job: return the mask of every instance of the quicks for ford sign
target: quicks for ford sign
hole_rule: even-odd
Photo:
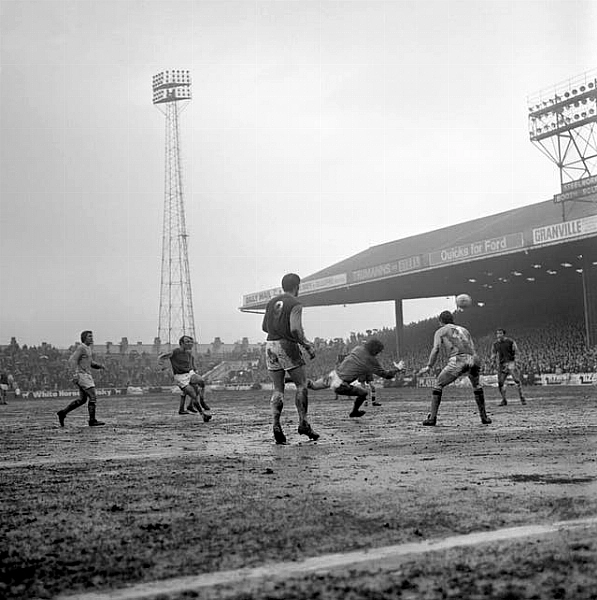
[[[515,233],[495,238],[487,239],[447,248],[429,254],[429,264],[432,266],[468,260],[523,247],[523,233]]]

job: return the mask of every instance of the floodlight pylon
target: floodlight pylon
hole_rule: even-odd
[[[593,70],[555,85],[528,98],[529,122],[529,133],[531,141],[549,158],[559,167],[561,193],[554,195],[554,201],[562,204],[562,212],[565,220],[565,202],[574,201],[593,202],[597,200],[597,70]]]
[[[174,70],[161,72],[153,77],[153,103],[165,116],[165,178],[162,249],[159,314],[158,323],[158,343],[170,350],[173,346],[177,346],[180,337],[187,335],[196,340],[191,281],[188,254],[188,235],[186,223],[180,152],[179,116],[191,99],[191,83],[189,71]]]

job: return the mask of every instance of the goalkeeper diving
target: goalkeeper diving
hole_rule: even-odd
[[[359,381],[368,382],[375,375],[385,379],[393,379],[397,373],[404,370],[404,362],[394,363],[394,368],[386,369],[382,366],[377,357],[385,349],[383,344],[378,338],[372,338],[352,350],[336,368],[327,375],[314,381],[308,380],[308,388],[313,390],[330,389],[338,395],[355,397],[352,409],[349,416],[355,418],[363,416],[366,412],[360,409],[367,399],[368,391],[365,387],[354,383]]]

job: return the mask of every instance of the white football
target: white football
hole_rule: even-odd
[[[471,296],[468,295],[463,293],[456,296],[456,304],[458,308],[463,309],[471,307],[473,303]]]

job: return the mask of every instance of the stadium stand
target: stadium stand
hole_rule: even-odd
[[[562,315],[561,307],[554,306],[551,311],[545,307],[540,315],[526,314],[514,321],[489,323],[487,316],[481,308],[457,314],[457,321],[469,328],[475,339],[485,374],[495,373],[495,368],[491,361],[491,345],[495,338],[495,328],[503,326],[516,341],[520,350],[519,364],[526,383],[532,383],[535,375],[549,373],[593,373],[597,371],[597,349],[585,346],[582,315],[573,312]],[[353,332],[348,339],[337,338],[332,340],[315,338],[317,357],[308,363],[309,376],[315,378],[327,373],[336,365],[338,355],[345,354],[358,344],[372,336],[380,338],[386,347],[381,361],[404,359],[407,371],[412,372],[424,365],[428,357],[437,320],[433,318],[405,326],[405,346],[408,352],[397,357],[394,328],[375,329],[360,333]],[[13,337],[10,344],[0,347],[0,369],[13,375],[16,387],[23,391],[60,390],[73,388],[67,360],[74,347],[62,350],[44,342],[39,347],[20,345]],[[97,387],[111,388],[171,386],[171,377],[157,368],[156,355],[150,352],[101,353],[96,346],[95,355],[108,369],[96,372]],[[237,355],[231,354],[223,361],[211,354],[199,354],[199,370],[211,380],[231,384],[251,384],[269,381],[262,354],[258,346],[247,353],[245,347]]]

